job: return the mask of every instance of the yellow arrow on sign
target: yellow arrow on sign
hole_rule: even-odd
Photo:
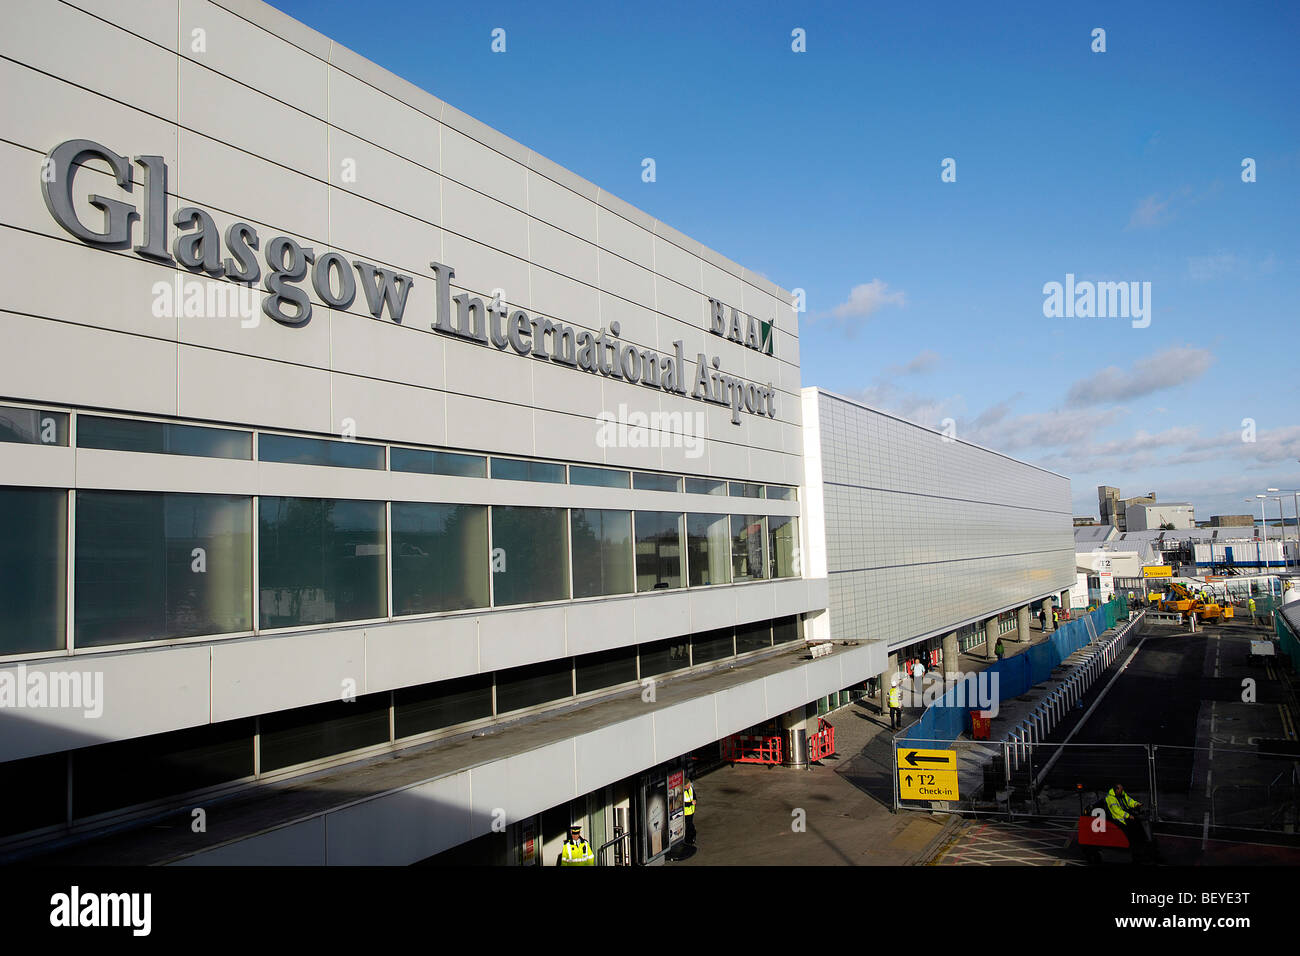
[[[943,801],[959,799],[958,776],[956,770],[920,771],[899,768],[899,790],[900,800],[939,800]]]
[[[906,769],[926,771],[945,770],[956,770],[957,766],[956,750],[929,750],[910,748],[899,748],[897,752],[898,756],[898,767],[900,771]]]

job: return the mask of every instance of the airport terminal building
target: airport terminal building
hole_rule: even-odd
[[[996,599],[933,612],[922,628],[858,612],[852,589],[892,587],[896,578],[832,575],[842,536],[874,536],[875,528],[834,524],[833,472],[800,383],[798,319],[784,290],[257,0],[119,4],[104,0],[16,0],[0,40],[3,188],[0,407],[0,857],[132,863],[406,864],[453,852],[475,861],[550,863],[571,820],[615,861],[655,863],[680,836],[684,756],[756,725],[816,720],[817,703],[884,672],[897,635],[945,628],[971,615],[1021,605],[1058,585],[1036,579],[1033,559],[1006,566]],[[859,435],[886,462],[891,435]],[[836,640],[833,654],[811,658],[806,640]]]

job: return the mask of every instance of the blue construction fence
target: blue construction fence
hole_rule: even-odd
[[[925,710],[920,720],[900,734],[900,740],[928,741],[950,741],[971,728],[970,711],[978,708],[973,688],[993,688],[993,674],[997,674],[996,693],[998,702],[1023,695],[1032,687],[1049,679],[1052,671],[1073,653],[1088,644],[1128,615],[1127,597],[1120,596],[1090,612],[1061,624],[1048,640],[1030,647],[1028,651],[999,661],[980,672],[973,680],[969,677],[961,685],[949,689],[945,695]]]

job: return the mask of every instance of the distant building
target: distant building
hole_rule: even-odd
[[[1194,508],[1193,504],[1182,502],[1171,503],[1140,503],[1127,504],[1125,511],[1125,530],[1131,531],[1154,530],[1165,528],[1176,530],[1195,528]]]
[[[1216,515],[1209,518],[1208,527],[1254,527],[1255,521],[1252,515]]]
[[[1073,527],[1089,527],[1099,525],[1098,520],[1089,516],[1075,516],[1073,519]]]

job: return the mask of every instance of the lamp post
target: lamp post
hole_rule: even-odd
[[[1264,510],[1266,494],[1257,494],[1255,497],[1259,500],[1261,511],[1262,539],[1262,562],[1267,584],[1268,565],[1267,542],[1268,544],[1267,529],[1267,521]]]

